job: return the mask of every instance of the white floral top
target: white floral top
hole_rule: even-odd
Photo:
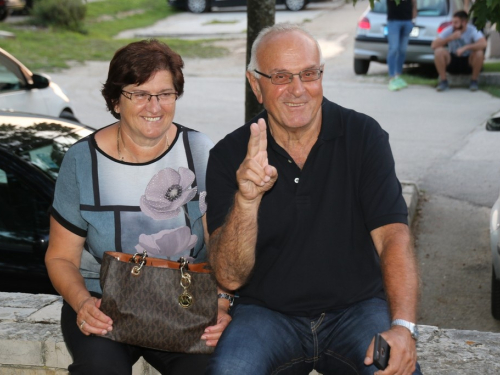
[[[130,253],[146,250],[150,256],[176,260],[182,256],[197,262],[206,261],[206,249],[203,239],[203,227],[201,218],[206,210],[205,199],[205,175],[209,152],[213,144],[206,135],[176,124],[178,132],[169,149],[156,159],[146,163],[136,164],[119,161],[111,157],[98,148],[93,134],[83,139],[71,147],[66,154],[59,172],[51,214],[61,225],[78,235],[86,238],[80,270],[85,279],[88,290],[100,292],[99,279],[100,261],[105,251],[116,251]]]

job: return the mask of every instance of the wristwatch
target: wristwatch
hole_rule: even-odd
[[[402,326],[406,328],[410,331],[411,335],[411,336],[414,340],[418,340],[419,334],[418,328],[416,324],[410,322],[402,319],[397,319],[393,321],[392,320],[391,326],[397,325]]]
[[[234,297],[226,293],[219,293],[217,297],[220,299],[227,299],[229,302],[229,306],[232,307],[234,303]]]

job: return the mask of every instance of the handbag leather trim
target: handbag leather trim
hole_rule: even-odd
[[[146,258],[146,262],[145,266],[150,266],[162,268],[180,269],[180,263],[163,259],[150,257],[149,256]],[[199,273],[211,273],[211,269],[209,268],[208,263],[204,263],[188,264],[188,270]],[[123,262],[129,262],[133,259],[133,254],[124,253],[118,252],[105,252],[116,259]]]

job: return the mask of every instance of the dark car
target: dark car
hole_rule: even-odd
[[[11,12],[21,10],[25,8],[26,4],[25,0],[0,0],[0,21],[4,21]]]
[[[210,11],[212,7],[223,7],[246,6],[248,0],[167,0],[169,4],[175,7],[188,10],[194,13],[201,13]],[[276,5],[285,5],[289,10],[296,11],[304,9],[309,2],[319,2],[332,1],[330,0],[276,0]]]
[[[44,262],[44,257],[48,246],[49,228],[49,220],[48,209],[52,202],[56,179],[64,154],[71,145],[96,130],[77,123],[59,118],[0,111],[0,292],[56,293],[49,280]]]

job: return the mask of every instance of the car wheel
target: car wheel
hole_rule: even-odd
[[[209,2],[211,0],[187,0],[187,7],[190,12],[195,13],[201,13],[206,12],[208,11],[210,7]]]
[[[486,125],[486,129],[490,131],[500,131],[500,117],[493,117],[489,119],[488,118]]]
[[[370,60],[358,59],[354,59],[354,68],[355,74],[359,75],[363,75],[367,74],[368,70],[369,70]]]
[[[61,118],[69,120],[76,122],[79,122],[79,120],[75,117],[73,113],[68,110],[63,110],[59,116]]]
[[[492,269],[492,277],[491,298],[491,309],[492,315],[496,320],[500,320],[500,280],[497,279],[494,267]]]
[[[2,21],[6,19],[9,14],[9,10],[5,7],[7,6],[1,6],[0,9],[0,21]]]
[[[292,11],[298,11],[304,9],[307,4],[307,1],[305,0],[285,0],[285,2],[286,8]]]

